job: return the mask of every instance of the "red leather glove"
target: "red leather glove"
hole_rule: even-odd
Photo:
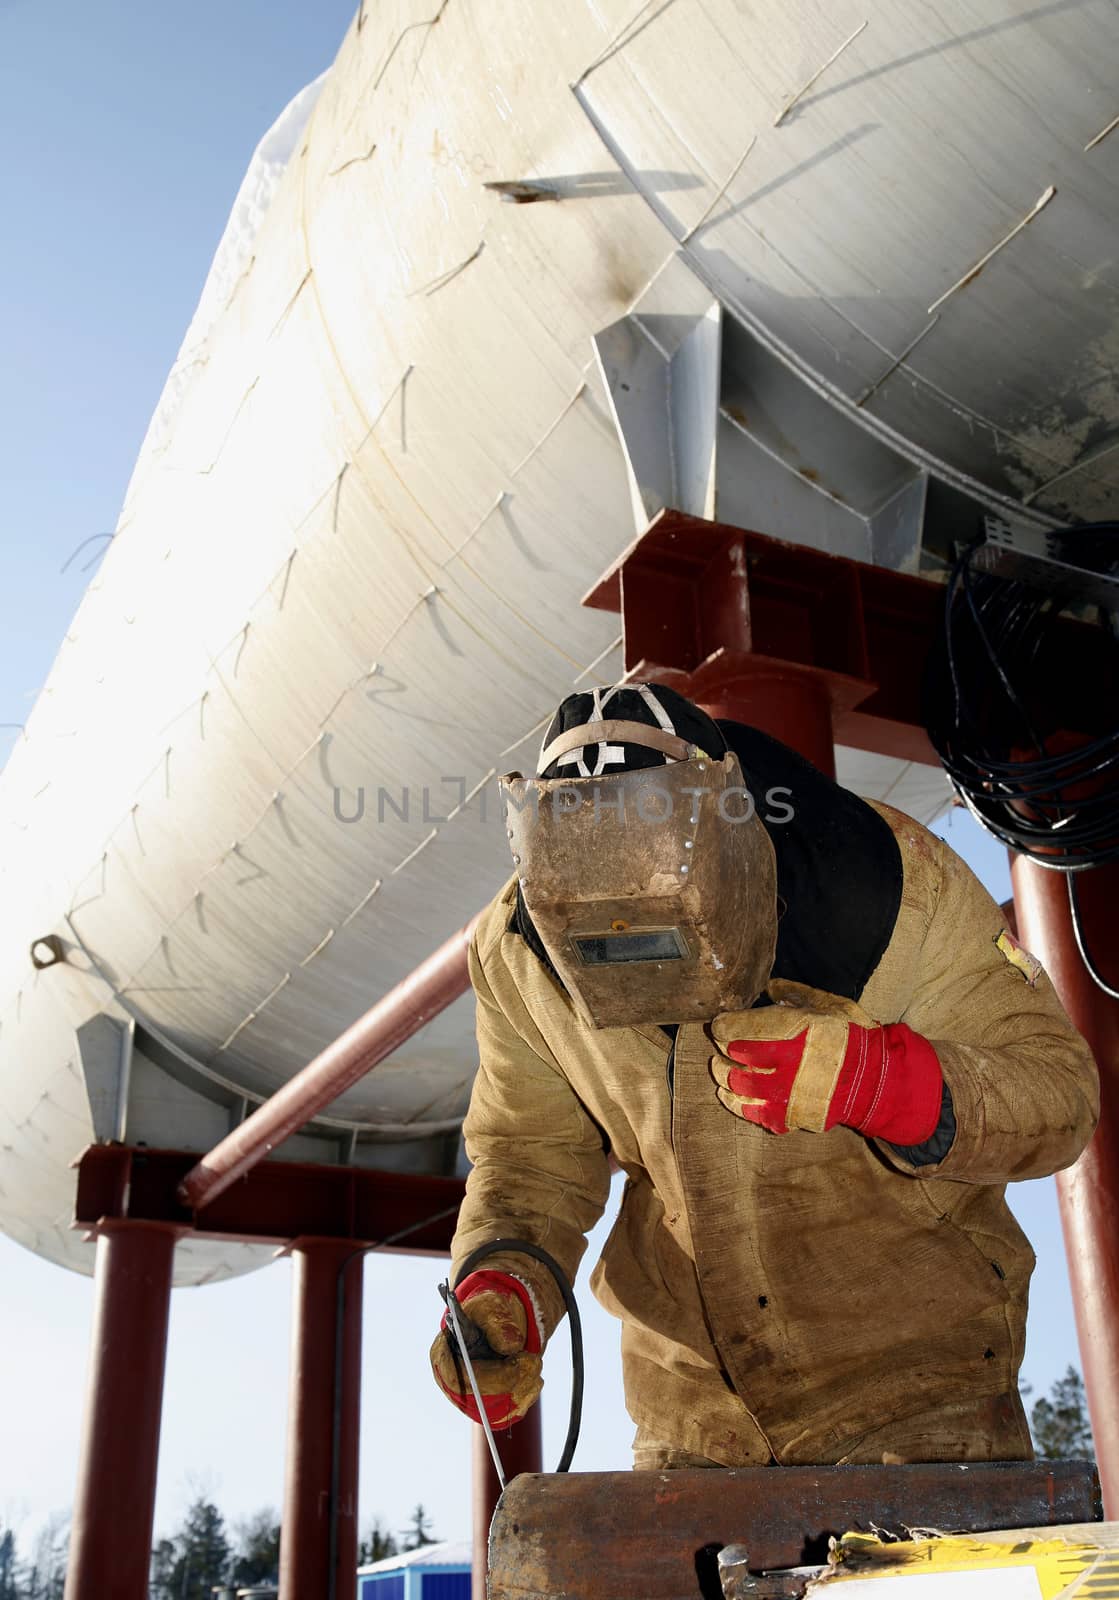
[[[903,1023],[879,1025],[855,1004],[788,982],[771,984],[769,993],[782,1002],[772,1008],[718,1017],[712,1029],[722,1054],[711,1062],[720,1101],[735,1114],[778,1134],[797,1129],[823,1132],[838,1125],[903,1146],[921,1144],[933,1134],[939,1122],[944,1080],[932,1044]]]
[[[469,1274],[455,1290],[461,1312],[483,1332],[495,1356],[471,1360],[491,1427],[506,1427],[523,1417],[540,1394],[543,1339],[530,1292],[517,1278],[503,1272],[483,1269]],[[444,1312],[440,1332],[431,1348],[430,1359],[437,1384],[455,1406],[477,1423],[482,1419],[449,1323],[449,1312]]]

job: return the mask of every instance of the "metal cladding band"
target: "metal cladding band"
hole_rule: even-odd
[[[181,1201],[199,1211],[253,1166],[322,1111],[470,987],[467,956],[478,918],[474,918],[440,947],[195,1165],[178,1188]]]

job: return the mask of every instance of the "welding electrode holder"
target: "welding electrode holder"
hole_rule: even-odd
[[[455,1288],[488,1257],[500,1253],[513,1252],[530,1256],[544,1265],[551,1274],[564,1301],[570,1324],[572,1363],[572,1386],[570,1416],[567,1434],[556,1472],[567,1472],[570,1468],[580,1433],[584,1385],[584,1354],[580,1316],[573,1291],[562,1268],[548,1252],[534,1243],[510,1238],[500,1238],[483,1243],[465,1257],[455,1276]],[[473,1359],[486,1359],[487,1351],[472,1348],[469,1353]],[[470,1321],[460,1309],[459,1315],[465,1322]]]

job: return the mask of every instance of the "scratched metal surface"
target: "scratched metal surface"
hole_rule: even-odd
[[[630,35],[577,88],[608,141],[719,299],[833,397],[858,405],[868,425],[886,430],[954,474],[1059,516],[1114,516],[1119,486],[1117,355],[1116,181],[1119,168],[1115,74],[1119,59],[1119,20],[1107,0],[917,4],[744,4],[737,0],[672,0],[648,7]]]
[[[513,1480],[499,1502],[490,1533],[488,1573],[489,1600],[655,1600],[683,1600],[720,1591],[717,1555],[725,1545],[746,1546],[749,1573],[825,1564],[830,1540],[848,1532],[901,1532],[912,1528],[975,1532],[1028,1527],[1039,1533],[1058,1524],[1089,1523],[1100,1515],[1099,1483],[1091,1462],[1058,1462],[826,1466],[613,1473],[525,1474]],[[726,1600],[783,1592],[736,1581],[731,1568]]]

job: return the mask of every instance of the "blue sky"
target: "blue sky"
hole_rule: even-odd
[[[91,545],[63,576],[59,569],[82,539],[113,528],[138,447],[189,319],[248,159],[262,134],[294,93],[331,63],[356,8],[356,0],[199,0],[179,7],[115,0],[45,6],[33,0],[0,0],[0,117],[5,147],[5,237],[0,269],[3,381],[0,385],[0,480],[4,484],[3,583],[0,587],[0,722],[23,722],[89,576],[80,569],[99,547]],[[12,735],[0,728],[0,757]]]
[[[0,262],[0,310],[4,381],[0,386],[0,476],[5,492],[0,537],[0,722],[24,722],[92,570],[93,544],[61,571],[81,542],[113,527],[140,441],[187,323],[252,148],[289,98],[330,62],[351,19],[351,0],[197,0],[188,7],[0,1],[0,121],[6,153],[6,239]],[[203,1488],[234,1518],[280,1502],[287,1371],[289,1265],[283,1260],[247,1279],[174,1294],[157,1527],[169,1532],[190,1495]],[[469,1426],[433,1391],[425,1355],[438,1318],[438,1261],[379,1256],[368,1263],[361,1505],[400,1530],[418,1499],[428,1506],[440,1537],[469,1535]],[[27,1531],[71,1501],[91,1304],[90,1281],[49,1266],[0,1236],[0,1280],[4,1285],[0,1406],[6,1449],[0,1453],[0,1518]],[[1011,1199],[1038,1253],[1025,1375],[1040,1393],[1077,1357],[1052,1181],[1015,1186]],[[582,1288],[589,1363],[584,1438],[576,1463],[584,1469],[629,1466],[632,1428],[622,1405],[616,1328]],[[1001,900],[1010,892],[1004,853],[958,812],[945,832]],[[545,1431],[548,1462],[558,1458],[566,1425],[566,1333],[546,1363]],[[18,735],[0,728],[0,762]],[[590,1267],[610,1218],[591,1239]]]

